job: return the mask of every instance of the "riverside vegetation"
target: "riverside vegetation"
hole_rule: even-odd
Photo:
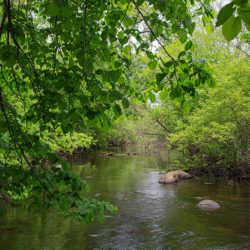
[[[143,140],[148,143],[154,138],[168,144],[168,148],[178,148],[184,151],[185,159],[184,166],[195,171],[219,173],[240,177],[249,177],[248,161],[249,87],[249,56],[246,51],[249,41],[249,3],[245,0],[233,1],[222,7],[217,16],[210,0],[188,1],[127,0],[115,1],[92,0],[78,1],[57,0],[53,1],[25,1],[3,0],[0,4],[0,74],[0,133],[0,193],[2,201],[10,199],[18,204],[27,199],[30,205],[43,209],[56,208],[64,214],[82,222],[92,222],[96,214],[103,221],[105,210],[115,214],[117,208],[108,202],[85,198],[83,193],[89,190],[88,184],[75,173],[70,170],[70,164],[62,157],[60,152],[71,154],[77,149],[98,146],[116,145]],[[61,163],[62,169],[55,166]]]

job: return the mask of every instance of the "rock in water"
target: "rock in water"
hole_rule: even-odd
[[[159,182],[165,184],[169,184],[174,183],[182,179],[189,179],[193,177],[189,174],[183,171],[172,171],[170,172],[169,172],[165,174],[160,178]]]
[[[188,179],[193,178],[193,176],[186,172],[182,171],[178,171],[180,170],[171,172],[169,173],[173,173],[177,175],[179,179]]]
[[[197,204],[197,206],[203,209],[216,209],[220,208],[220,205],[217,203],[211,200],[203,200]]]
[[[179,180],[177,175],[176,174],[172,174],[172,172],[169,172],[169,173],[162,175],[159,181],[161,183],[166,184],[170,184],[178,182],[178,180]]]

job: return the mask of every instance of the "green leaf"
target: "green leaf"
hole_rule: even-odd
[[[246,6],[249,0],[235,0],[234,3],[239,6],[243,6],[244,8],[245,4]]]
[[[194,22],[192,23],[188,26],[188,31],[190,35],[192,35],[194,31],[195,27],[195,23]]]
[[[189,50],[192,46],[193,44],[191,40],[189,41],[185,44],[185,50]]]
[[[207,33],[211,33],[212,31],[212,26],[211,25],[207,25],[206,24],[205,29]]]
[[[52,3],[48,5],[47,10],[47,14],[52,17],[59,15],[60,10],[58,6],[54,3]]]
[[[156,76],[157,83],[159,83],[164,79],[167,74],[165,73],[157,73]]]
[[[187,34],[186,30],[181,30],[180,35],[180,39],[181,43],[185,43],[187,39]]]
[[[148,65],[151,70],[154,70],[156,67],[158,62],[156,61],[158,60],[153,60],[149,62]]]
[[[222,32],[224,36],[227,40],[228,42],[232,40],[240,33],[241,29],[241,19],[238,15],[236,18],[233,16],[232,16],[223,24],[222,31]]]
[[[152,103],[156,102],[156,98],[154,94],[150,92],[148,95],[150,100]]]
[[[5,63],[7,67],[11,67],[15,65],[17,63],[17,59],[16,55],[9,53],[8,57],[5,58]]]
[[[166,91],[161,91],[159,95],[159,96],[162,101],[168,98],[169,93]]]
[[[167,68],[169,68],[173,65],[173,61],[171,60],[167,62],[164,64]]]
[[[122,115],[122,111],[119,105],[117,104],[115,104],[113,108],[113,109],[117,116],[118,116]]]
[[[237,10],[238,14],[242,20],[243,20],[246,25],[250,25],[250,8],[240,8]]]
[[[89,103],[89,99],[86,95],[82,95],[81,97],[80,95],[80,101],[82,106],[84,106]]]
[[[113,90],[112,92],[111,90],[111,94],[115,99],[116,100],[121,100],[123,96],[119,91],[115,90]]]
[[[181,51],[178,56],[178,60],[179,59],[184,56],[186,55],[186,51]]]
[[[61,8],[61,15],[64,17],[69,17],[73,15],[73,11],[69,6],[65,6]]]
[[[182,108],[184,114],[188,114],[190,112],[191,108],[191,106],[187,103],[185,103]]]
[[[129,102],[127,98],[122,98],[122,104],[124,108],[125,109],[129,107]]]
[[[217,17],[216,27],[217,25],[217,27],[225,23],[232,15],[235,10],[233,1],[232,3],[230,3],[224,6],[220,11]]]
[[[143,4],[144,0],[137,0],[136,5],[138,7]]]

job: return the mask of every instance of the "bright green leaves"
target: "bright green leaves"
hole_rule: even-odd
[[[188,114],[190,112],[191,108],[190,104],[188,103],[184,103],[184,106],[183,104],[182,109],[184,114]]]
[[[228,42],[232,40],[240,33],[241,29],[241,19],[238,15],[238,17],[231,16],[223,25],[222,30],[223,35],[224,35]]]
[[[237,37],[237,36],[240,32],[242,27],[242,21],[244,22],[248,30],[250,29],[250,10],[248,5],[248,1],[243,0],[239,0],[237,1],[233,1],[230,3],[224,6],[220,11],[217,17],[216,27],[217,26],[223,25],[222,30],[222,32],[224,36],[227,40],[228,42],[232,40]],[[238,16],[235,16],[236,8],[237,10]]]
[[[162,101],[166,100],[168,98],[169,94],[169,92],[165,90],[164,90],[160,92],[159,96],[161,100]]]
[[[191,48],[193,44],[191,40],[189,41],[185,44],[185,50],[187,50],[191,49]]]
[[[223,24],[231,17],[234,12],[236,8],[235,9],[234,4],[232,1],[232,3],[225,5],[220,11],[217,17],[216,27],[217,25],[217,27]]]
[[[126,14],[123,20],[123,23],[126,28],[129,28],[132,24],[133,26],[134,21],[133,18],[132,18],[128,15]]]
[[[149,62],[148,65],[151,70],[154,70],[156,67],[158,63],[158,61],[157,60],[153,60]]]
[[[151,103],[155,103],[156,102],[156,98],[154,94],[151,92],[149,92],[148,95],[149,98]]]

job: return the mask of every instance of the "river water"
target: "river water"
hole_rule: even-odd
[[[250,249],[250,190],[249,186],[236,183],[230,185],[227,180],[204,177],[199,180],[194,179],[181,182],[175,185],[169,185],[159,184],[159,171],[176,166],[180,156],[174,151],[170,155],[162,151],[158,153],[129,156],[121,153],[111,157],[106,157],[98,153],[90,153],[78,155],[73,161],[73,169],[86,179],[91,188],[89,196],[97,199],[109,201],[119,207],[117,216],[107,215],[104,223],[100,223],[97,218],[91,225],[83,225],[69,218],[65,219],[56,211],[45,211],[41,212],[29,210],[24,207],[10,207],[5,217],[0,218],[0,249],[109,249]],[[220,204],[221,208],[215,211],[205,211],[198,208],[197,203],[202,199],[212,199]]]

